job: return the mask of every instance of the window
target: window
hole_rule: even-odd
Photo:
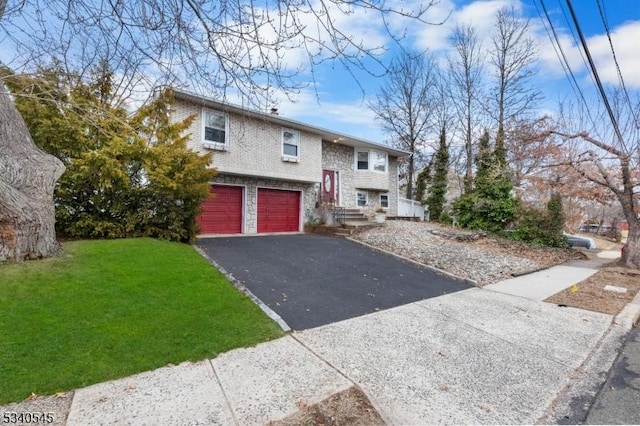
[[[373,167],[373,171],[386,172],[387,157],[386,153],[377,151],[371,151],[372,157]]]
[[[367,193],[365,192],[357,192],[357,206],[360,207],[366,207],[367,203]]]
[[[299,154],[300,136],[299,132],[287,129],[283,129],[282,134],[282,155],[286,157],[299,158]]]
[[[389,206],[389,198],[388,194],[381,194],[380,197],[380,207],[383,208],[388,208]]]
[[[357,164],[356,165],[356,170],[369,170],[373,171],[387,173],[387,155],[385,152],[372,150],[357,150],[356,153]]]
[[[227,118],[225,114],[209,110],[203,110],[203,143],[206,148],[224,148],[227,144]]]
[[[367,151],[358,151],[357,154],[357,170],[368,170],[369,168],[369,152]]]

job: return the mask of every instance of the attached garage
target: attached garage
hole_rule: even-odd
[[[242,232],[242,223],[243,187],[239,186],[212,185],[210,189],[213,197],[204,201],[201,207],[201,212],[197,219],[199,225],[201,234],[233,234]]]
[[[257,205],[257,233],[274,232],[296,232],[300,230],[300,205],[301,193],[297,191],[282,190],[262,188],[258,188]]]

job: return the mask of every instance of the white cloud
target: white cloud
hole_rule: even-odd
[[[628,22],[614,29],[611,33],[611,37],[617,60],[626,85],[629,88],[640,89],[640,56],[638,53],[638,44],[640,40],[640,21]],[[592,55],[602,82],[614,85],[619,85],[618,75],[609,41],[606,35],[600,35],[588,38],[587,44]]]
[[[385,138],[380,129],[375,119],[375,115],[368,107],[366,99],[362,100],[339,102],[341,101],[323,101],[319,103],[315,93],[312,89],[301,91],[292,102],[284,96],[280,97],[281,101],[278,105],[280,114],[285,117],[346,134],[360,138],[379,142],[383,142]],[[320,98],[324,98],[327,94],[319,93]]]
[[[377,11],[362,7],[354,7],[347,3],[332,2],[324,0],[314,0],[309,4],[294,4],[287,10],[275,8],[268,10],[264,9],[256,10],[256,16],[260,17],[260,23],[255,39],[261,42],[249,43],[253,55],[266,54],[273,62],[278,61],[285,70],[309,69],[310,56],[321,58],[331,57],[341,54],[349,56],[361,56],[360,48],[379,54],[383,54],[383,47],[388,43],[388,36]],[[283,36],[287,43],[281,43]],[[277,44],[278,48],[273,47]]]
[[[629,21],[613,29],[611,33],[612,42],[621,71],[628,89],[640,89],[640,57],[638,53],[637,44],[640,39],[640,21]],[[600,34],[587,37],[587,45],[592,56],[600,77],[603,83],[613,85],[619,85],[620,83],[610,44],[606,34]],[[566,29],[555,27],[563,51],[572,71],[580,84],[592,85],[591,76],[587,73],[586,58],[582,52],[582,47],[578,47],[577,41]],[[564,77],[564,72],[559,58],[542,26],[537,31],[541,41],[540,58],[547,77]]]
[[[441,19],[448,18],[442,25],[422,25],[414,31],[415,44],[420,50],[429,49],[434,52],[441,51],[445,54],[451,47],[449,36],[456,25],[471,25],[475,27],[480,40],[483,46],[487,47],[490,42],[491,33],[495,26],[495,15],[501,8],[513,6],[516,11],[522,11],[522,0],[483,0],[472,2],[458,9],[450,0],[446,0],[438,4],[438,7],[433,9],[434,17]]]

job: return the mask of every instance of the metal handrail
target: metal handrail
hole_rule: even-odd
[[[340,224],[344,224],[346,213],[346,208],[344,207],[334,207],[333,210],[333,216],[335,221]]]

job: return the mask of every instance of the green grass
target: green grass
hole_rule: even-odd
[[[67,256],[17,264],[0,265],[0,404],[24,399],[32,393],[43,395],[72,389],[156,368],[171,363],[208,358],[237,347],[253,345],[282,335],[280,328],[246,297],[240,293],[214,268],[188,245],[149,239],[124,239],[120,240],[70,242],[63,245]]]

